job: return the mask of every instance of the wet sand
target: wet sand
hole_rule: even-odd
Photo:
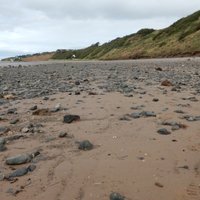
[[[160,66],[160,61],[151,61],[156,64],[148,68],[148,61],[144,61],[145,69],[135,81],[137,88],[128,92],[123,90],[106,88],[98,87],[103,81],[108,82],[116,79],[105,80],[103,76],[105,71],[95,75],[95,80],[90,76],[86,77],[91,84],[81,91],[82,85],[88,81],[81,80],[80,84],[75,84],[75,90],[49,94],[47,99],[42,96],[31,98],[25,98],[15,93],[8,101],[0,106],[0,127],[9,127],[9,131],[0,134],[1,139],[20,134],[24,136],[16,140],[6,140],[6,150],[0,153],[0,175],[4,176],[9,173],[32,163],[37,167],[34,171],[13,179],[0,181],[0,199],[7,200],[13,199],[58,200],[108,200],[111,192],[118,192],[129,200],[194,200],[200,199],[200,120],[194,116],[200,116],[200,96],[197,85],[199,84],[200,62],[195,60],[195,64],[188,66],[182,66],[185,60],[181,60],[178,67],[174,64],[170,67],[172,61],[167,60],[168,66],[161,65],[162,71],[154,69]],[[29,163],[18,165],[7,165],[5,162],[8,157],[32,151],[36,149],[41,153]],[[190,77],[192,73],[196,79],[190,78],[188,84],[178,85],[173,80],[173,74],[184,73]],[[78,148],[78,141],[89,140],[94,146],[93,150],[83,151]],[[145,78],[147,69],[148,73],[154,73],[156,77],[159,73],[166,74],[165,70],[171,71],[172,76],[158,78],[154,80]],[[68,124],[62,122],[65,114],[75,114],[80,116],[80,120]],[[46,108],[51,111],[44,115],[34,115],[30,108],[37,104],[37,110]],[[143,111],[155,112],[155,116],[140,116],[135,119],[133,113],[139,114]],[[172,131],[173,126],[163,124],[163,122],[175,122],[184,126]],[[161,81],[167,79],[173,82],[173,86],[162,86]],[[170,132],[169,136],[157,133],[160,128],[165,128]],[[30,123],[39,129],[30,130],[24,130]],[[132,87],[131,77],[127,73],[127,85]],[[1,93],[4,100],[9,93],[12,88]],[[134,68],[140,70],[139,63],[132,61]],[[60,132],[67,132],[67,137],[59,138]],[[51,110],[59,103],[59,109],[55,112]],[[15,124],[9,124],[15,118],[20,120]],[[13,113],[7,113],[12,108],[18,109]],[[122,61],[118,61],[119,65],[127,63]],[[91,67],[89,72],[93,72]],[[171,90],[176,86],[176,90]]]

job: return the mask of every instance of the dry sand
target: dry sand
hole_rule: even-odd
[[[34,171],[11,181],[6,180],[0,181],[0,200],[9,200],[13,199],[28,200],[108,200],[111,192],[118,192],[130,200],[200,200],[200,121],[188,121],[180,117],[185,115],[200,116],[200,101],[183,100],[182,98],[193,96],[194,90],[185,90],[179,93],[171,91],[171,87],[164,87],[159,84],[146,86],[145,81],[140,83],[141,87],[145,87],[146,94],[134,94],[132,98],[117,92],[104,93],[98,90],[96,95],[90,95],[86,92],[82,92],[81,95],[70,95],[66,93],[59,93],[49,96],[49,100],[43,100],[42,97],[12,101],[10,103],[0,107],[0,112],[4,113],[10,108],[17,108],[17,115],[5,115],[4,120],[0,121],[1,126],[8,126],[12,130],[1,136],[6,137],[19,133],[28,123],[43,125],[38,133],[24,133],[27,137],[12,141],[6,143],[7,150],[0,153],[0,173],[5,174],[29,164],[10,166],[5,164],[6,158],[22,153],[30,152],[35,149],[40,149],[40,155],[32,161],[37,166]],[[37,105],[38,109],[45,108],[52,109],[59,103],[62,109],[57,112],[53,112],[45,116],[36,116],[29,110],[33,105]],[[143,117],[135,119],[131,118],[128,114],[144,111],[155,111],[157,117]],[[171,127],[160,124],[165,120],[178,122],[188,127],[171,132]],[[77,141],[88,140],[94,144],[94,149],[87,151],[79,151]],[[75,114],[80,115],[80,120],[69,124],[63,123],[64,114]],[[172,133],[168,135],[161,135],[156,132],[161,128],[166,128]],[[70,137],[58,138],[60,131],[66,131]],[[10,125],[9,122],[16,117],[20,119],[17,125]],[[133,107],[144,105],[140,110],[133,110]],[[183,110],[184,114],[173,112],[176,110]],[[153,98],[159,98],[156,103]],[[17,189],[19,193],[13,196]],[[195,99],[200,100],[199,94]]]

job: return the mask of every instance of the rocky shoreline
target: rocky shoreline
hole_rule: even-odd
[[[16,196],[22,200],[29,199],[35,199],[40,200],[45,199],[54,200],[71,199],[82,200],[97,199],[101,200],[146,199],[150,200],[161,199],[165,200],[172,199],[181,200],[200,199],[199,179],[200,171],[200,161],[199,157],[200,145],[200,102],[200,58],[181,58],[179,59],[162,59],[123,61],[82,61],[67,62],[63,61],[55,62],[51,61],[39,63],[0,63],[0,186],[0,196],[5,200],[9,200]]]

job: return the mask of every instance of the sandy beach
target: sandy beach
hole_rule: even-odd
[[[179,59],[156,59],[124,61],[47,62],[37,63],[1,63],[0,74],[0,199],[5,200],[17,199],[24,200],[110,200],[110,194],[115,192],[121,195],[121,199],[134,200],[200,200],[200,79],[200,58],[181,58]],[[92,145],[81,148],[82,142],[87,140]],[[22,156],[28,157],[23,161]]]

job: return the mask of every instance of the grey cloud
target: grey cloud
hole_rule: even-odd
[[[0,0],[0,58],[3,51],[6,52],[12,51],[13,52],[31,52],[55,50],[59,48],[79,48],[87,46],[98,41],[102,43],[112,39],[132,33],[141,28],[147,27],[150,28],[162,28],[167,26],[176,20],[193,12],[200,8],[200,0],[185,1],[181,0],[95,0],[14,0],[10,1],[6,0]]]

